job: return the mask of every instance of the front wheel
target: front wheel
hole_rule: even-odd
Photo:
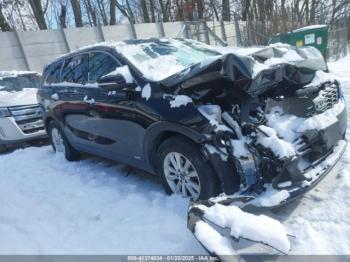
[[[64,155],[67,160],[70,161],[74,161],[80,158],[80,152],[73,148],[64,134],[58,124],[53,121],[51,121],[48,128],[49,137],[51,144],[53,148],[56,153]]]
[[[158,150],[157,159],[157,168],[161,182],[166,192],[169,194],[175,193],[180,194],[184,197],[188,197],[194,200],[203,199],[201,200],[206,200],[220,192],[219,182],[216,175],[210,163],[204,157],[196,144],[184,137],[179,136],[175,136],[162,143]]]

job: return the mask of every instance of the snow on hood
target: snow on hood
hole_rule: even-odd
[[[37,89],[35,88],[25,88],[21,91],[14,92],[2,91],[0,89],[0,107],[5,107],[16,106],[25,105],[38,104],[36,95],[37,93]]]
[[[100,43],[80,49],[85,50],[96,46],[113,48],[127,60],[133,64],[144,77],[152,81],[160,81],[162,86],[167,88],[177,86],[181,83],[196,77],[201,78],[204,83],[210,81],[217,75],[230,80],[235,81],[237,76],[234,69],[238,69],[246,78],[256,80],[250,89],[249,95],[254,96],[258,95],[261,90],[267,90],[269,87],[262,87],[261,83],[266,82],[263,73],[271,69],[281,72],[275,73],[275,77],[279,77],[287,71],[282,67],[293,66],[296,68],[308,68],[314,71],[321,70],[326,71],[328,68],[321,53],[315,47],[305,47],[299,48],[286,44],[279,43],[264,47],[259,47],[246,49],[232,48],[226,48],[211,46],[192,40],[160,39],[147,39],[145,40],[132,40]],[[210,74],[211,71],[217,71],[216,65],[221,62],[222,69],[218,74]],[[210,79],[197,76],[205,72]],[[274,79],[273,81],[277,82],[282,79]],[[268,81],[265,85],[269,85],[272,81]],[[307,84],[306,80],[302,85]]]

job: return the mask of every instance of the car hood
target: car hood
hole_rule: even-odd
[[[0,89],[0,107],[7,107],[24,105],[37,104],[37,99],[36,95],[37,93],[37,89],[33,88],[25,88],[21,91],[11,92],[5,91],[1,91]]]
[[[215,84],[215,80],[223,80],[230,83],[230,87],[238,89],[251,97],[255,97],[267,92],[272,92],[284,94],[292,93],[311,82],[318,70],[326,71],[327,67],[321,53],[314,48],[309,47],[301,48],[280,44],[261,49],[248,55],[241,55],[238,53],[228,53],[218,57],[209,58],[161,81],[160,84],[165,92],[176,93],[180,93],[184,90],[188,90],[195,91],[199,89],[203,89],[203,84],[213,81],[213,85],[206,85],[207,89],[220,88],[220,86]]]

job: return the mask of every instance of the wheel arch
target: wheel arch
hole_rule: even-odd
[[[44,120],[44,125],[47,132],[48,132],[48,128],[51,121],[54,121],[54,118],[50,116],[47,116]]]
[[[149,127],[147,132],[145,136],[144,149],[144,154],[153,172],[156,170],[155,165],[155,158],[159,147],[163,142],[171,137],[176,136],[182,136],[187,139],[188,139],[197,144],[203,143],[204,139],[202,134],[194,130],[182,125],[169,122],[159,122]]]

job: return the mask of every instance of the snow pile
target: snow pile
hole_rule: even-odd
[[[270,113],[266,114],[265,115],[265,116],[268,121],[268,125],[272,128],[277,132],[278,136],[291,143],[300,135],[296,132],[300,127],[304,121],[304,119],[296,116],[295,115],[285,114],[283,113],[283,109],[278,106],[274,106],[270,111]]]
[[[320,130],[324,129],[338,121],[337,116],[344,110],[345,104],[342,99],[331,108],[320,114],[308,118],[296,117],[298,116],[283,113],[283,109],[277,106],[271,108],[270,113],[265,115],[268,121],[268,125],[278,134],[278,136],[283,138],[287,141],[291,143],[300,136],[300,134],[308,130],[317,129],[315,130]]]
[[[245,141],[246,143],[245,139],[237,140],[235,140],[231,139],[231,143],[233,148],[233,152],[234,156],[238,158],[243,157],[245,157],[249,155],[250,153],[247,147]]]
[[[191,98],[185,95],[176,95],[174,99],[170,101],[170,106],[171,108],[175,108],[183,106],[185,106],[189,103],[191,103],[193,102]]]
[[[197,238],[209,251],[218,255],[236,255],[236,251],[232,248],[230,240],[224,237],[220,234],[208,224],[202,221],[198,221],[195,226],[195,231],[194,233]]]
[[[261,131],[258,137],[257,142],[257,143],[262,145],[267,148],[271,149],[271,150],[274,154],[280,158],[288,158],[293,156],[296,154],[292,144],[289,143],[279,138],[275,130],[269,127],[260,124],[259,128],[262,132]],[[264,134],[261,133],[263,132]]]
[[[257,216],[243,211],[239,208],[235,206],[226,206],[216,203],[212,207],[208,207],[200,205],[199,208],[205,211],[204,217],[215,224],[216,224],[223,228],[230,228],[230,235],[236,239],[243,238],[258,242],[264,243],[284,253],[288,253],[290,249],[290,243],[288,239],[286,230],[280,222],[264,215]]]
[[[134,79],[130,71],[128,66],[126,65],[125,66],[119,67],[118,67],[113,71],[106,75],[107,76],[113,76],[119,74],[121,74],[123,76],[126,81],[126,83],[133,83]]]
[[[143,99],[144,97],[147,101],[151,96],[151,87],[149,83],[147,84],[142,88],[142,92],[141,95]]]

